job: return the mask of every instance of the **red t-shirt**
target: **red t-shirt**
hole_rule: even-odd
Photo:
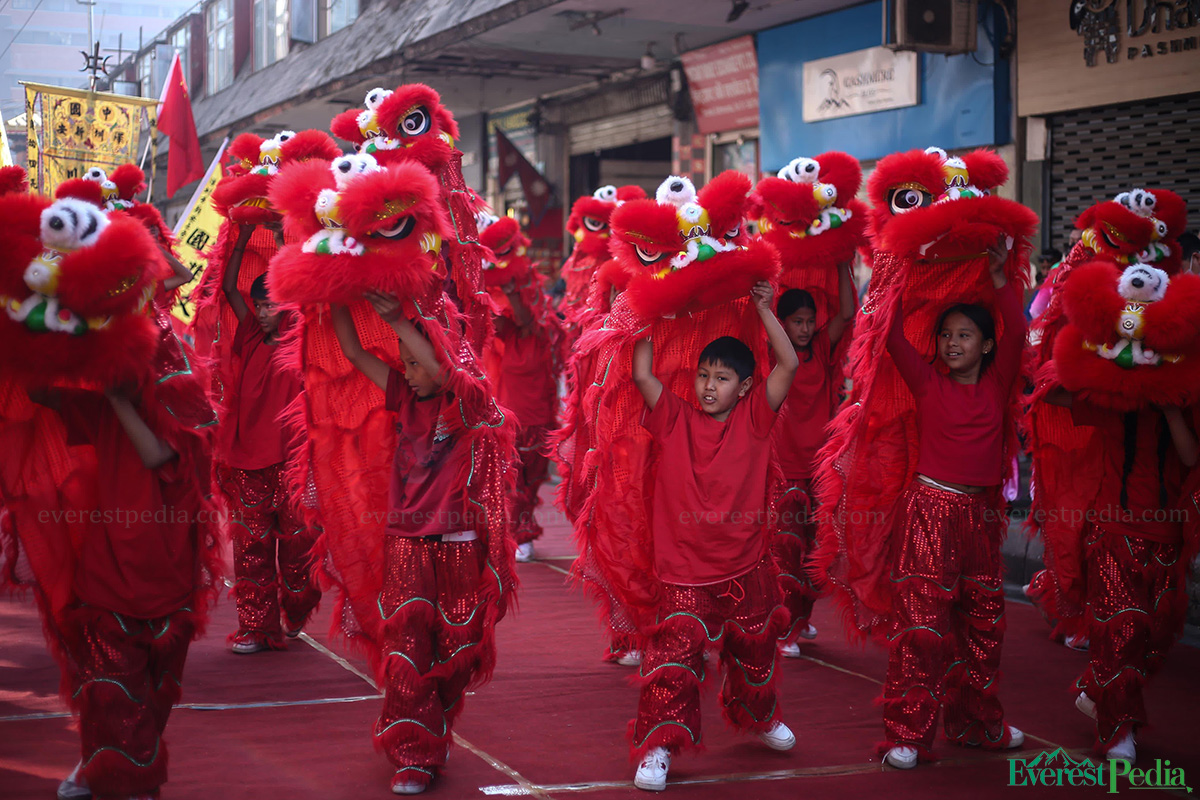
[[[646,415],[643,424],[658,444],[659,454],[652,506],[652,524],[656,571],[662,582],[701,586],[739,577],[757,564],[765,552],[769,449],[771,430],[777,415],[766,402],[764,385],[756,386],[738,402],[724,422],[717,421],[665,388],[653,410]]]
[[[136,618],[148,619],[166,616],[190,602],[196,581],[195,517],[200,505],[198,487],[181,475],[177,459],[154,471],[146,468],[108,400],[101,395],[82,392],[63,392],[60,413],[67,429],[68,446],[94,446],[97,462],[98,508],[80,510],[89,516],[75,577],[75,591],[84,603]]]
[[[969,486],[992,486],[1002,483],[1007,465],[1003,464],[1004,415],[1014,381],[1019,371],[1026,326],[1016,286],[1011,282],[997,294],[997,308],[1003,320],[1003,334],[997,344],[994,360],[975,385],[960,384],[928,363],[904,336],[899,308],[894,318],[887,345],[896,366],[915,398],[918,424],[919,453],[916,471],[932,479]]]
[[[232,409],[222,434],[225,445],[225,460],[229,466],[241,469],[262,469],[284,461],[297,433],[279,422],[279,416],[303,389],[302,379],[298,371],[289,368],[283,363],[276,345],[266,342],[264,332],[253,314],[248,314],[238,323],[232,350],[235,357],[241,356],[241,369],[236,389],[235,402],[236,408]]]
[[[520,425],[524,427],[553,426],[558,388],[552,371],[550,344],[543,336],[523,332],[513,325],[502,337],[503,348],[497,392],[498,403],[515,414]]]
[[[1070,408],[1075,425],[1093,426],[1102,443],[1103,471],[1096,500],[1091,509],[1094,522],[1109,532],[1169,543],[1179,542],[1182,536],[1182,522],[1171,520],[1171,510],[1178,508],[1186,470],[1171,440],[1167,422],[1160,411],[1149,409],[1126,414],[1097,407],[1077,399]],[[1126,441],[1137,443],[1132,462],[1127,466]]]
[[[459,483],[468,465],[466,448],[460,445],[454,425],[457,412],[454,399],[445,393],[426,398],[418,398],[408,385],[400,371],[390,370],[386,394],[386,409],[396,412],[398,438],[389,494],[389,511],[386,532],[391,535],[414,537],[438,535],[476,529],[473,518],[464,518],[464,487]]]
[[[806,353],[798,352],[800,364],[779,417],[779,423],[773,432],[781,468],[785,479],[789,481],[811,479],[816,454],[827,438],[826,427],[832,418],[833,402],[832,371],[833,365],[831,347],[827,330],[823,328],[815,334],[811,341],[811,359]]]

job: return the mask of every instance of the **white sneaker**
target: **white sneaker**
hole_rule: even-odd
[[[818,633],[817,629],[810,623],[797,633],[799,637],[808,640],[813,640],[817,637]]]
[[[1034,599],[1030,595],[1031,582],[1022,586],[1022,593],[1024,597],[1031,600]]]
[[[635,649],[624,652],[616,659],[616,663],[622,666],[633,667],[641,666],[643,659],[643,655],[641,651]]]
[[[1010,740],[1007,745],[1007,749],[1016,749],[1023,746],[1025,741],[1025,735],[1021,730],[1013,726],[1008,726],[1008,730],[1010,735]]]
[[[663,791],[666,787],[667,778],[671,759],[670,753],[663,747],[650,749],[642,760],[635,774],[634,784],[637,788],[649,791]]]
[[[798,643],[794,642],[790,642],[779,647],[781,657],[796,659],[801,658],[802,654]]]
[[[57,800],[86,800],[92,797],[92,793],[82,773],[83,764],[81,760],[60,784],[57,790]]]
[[[517,546],[515,557],[516,562],[521,563],[527,563],[534,560],[533,542],[525,542]]]
[[[885,762],[895,768],[905,770],[915,768],[918,762],[918,752],[916,748],[908,745],[896,745],[891,748],[885,756]]]
[[[397,795],[413,795],[423,793],[427,787],[427,783],[423,781],[404,779],[404,771],[398,771],[394,776],[390,786],[391,792]]]
[[[1088,651],[1090,647],[1090,640],[1088,636],[1084,634],[1076,634],[1065,638],[1064,645],[1069,648],[1078,651]]]
[[[778,751],[788,751],[796,745],[796,738],[792,731],[783,723],[777,720],[769,730],[758,734],[758,739],[772,749]]]
[[[1129,731],[1115,744],[1107,751],[1106,758],[1109,760],[1115,760],[1119,759],[1129,762],[1132,766],[1136,761],[1136,746],[1133,732]]]
[[[1082,713],[1094,720],[1097,718],[1097,711],[1095,702],[1084,692],[1081,692],[1075,700],[1075,707]]]

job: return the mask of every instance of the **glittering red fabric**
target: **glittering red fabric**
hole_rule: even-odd
[[[721,690],[722,714],[734,728],[752,731],[766,731],[780,715],[774,675],[778,659],[777,638],[787,626],[787,613],[782,605],[775,571],[767,559],[737,579],[701,586],[664,585],[664,597],[655,627],[649,633],[639,674],[642,686],[637,715],[631,726],[633,758],[637,760],[653,747],[664,747],[673,752],[701,743],[700,687],[705,680],[704,653],[706,646],[719,646],[724,680]]]
[[[996,688],[1005,623],[999,550],[1005,526],[986,494],[957,494],[914,482],[899,501],[900,524],[890,577],[896,591],[897,605],[889,636],[889,662],[883,692],[884,724],[888,744],[911,744],[926,754],[932,746],[939,710],[943,711],[946,736],[953,741],[1002,748],[1008,737]]]
[[[382,633],[380,640],[384,705],[374,730],[375,742],[397,768],[430,778],[445,762],[451,740],[451,726],[462,709],[465,690],[484,681],[495,659],[494,624],[486,612],[489,599],[479,588],[485,577],[487,555],[482,541],[446,543],[390,535],[385,541],[383,589],[377,605]]]
[[[1089,664],[1076,683],[1097,705],[1097,748],[1106,752],[1128,730],[1146,724],[1147,716],[1143,698],[1144,685],[1161,667],[1168,651],[1182,633],[1187,608],[1186,577],[1188,566],[1179,544],[1162,543],[1108,532],[1091,523],[1085,529],[1088,633],[1090,637]]]
[[[514,533],[517,545],[532,541],[542,536],[543,530],[535,518],[536,509],[541,503],[538,490],[548,477],[549,459],[546,454],[548,430],[545,426],[522,427],[517,438],[517,449],[518,457],[516,481],[511,494],[511,512],[514,518]]]
[[[770,551],[779,573],[779,582],[784,604],[790,615],[790,625],[783,638],[784,642],[794,641],[798,632],[807,626],[818,593],[810,577],[808,559],[815,542],[815,520],[813,509],[811,479],[783,483],[778,489],[777,509],[772,531]]]
[[[282,645],[281,610],[290,629],[295,630],[307,622],[321,598],[310,573],[311,551],[317,532],[307,527],[288,494],[284,464],[278,464],[261,470],[222,469],[221,487],[232,515],[230,533],[233,545],[235,581],[233,592],[237,605],[240,633],[260,634],[273,644]]]
[[[155,792],[167,779],[167,750],[163,735],[173,704],[179,700],[184,664],[193,632],[192,612],[185,609],[163,618],[143,620],[85,607],[72,610],[63,628],[74,669],[74,693],[72,701],[78,711],[85,779],[97,798],[123,798]]]

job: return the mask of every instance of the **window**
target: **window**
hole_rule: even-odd
[[[234,68],[234,49],[233,0],[216,0],[206,9],[206,23],[208,56],[207,63],[207,93],[211,94],[226,88],[232,83]]]
[[[190,70],[190,28],[187,24],[169,35],[169,43],[174,50],[178,51],[184,76],[190,93],[192,89],[193,77]]]
[[[140,86],[140,95],[143,97],[152,97],[156,96],[154,91],[153,82],[153,72],[154,52],[152,50],[139,57],[137,65],[138,79]]]
[[[253,8],[254,14],[254,69],[260,69],[274,63],[287,55],[289,42],[288,0],[254,0]]]
[[[323,0],[326,12],[326,35],[336,32],[350,25],[358,17],[360,0]]]

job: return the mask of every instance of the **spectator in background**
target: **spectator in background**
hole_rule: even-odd
[[[1180,236],[1178,241],[1182,249],[1182,271],[1200,274],[1200,236],[1193,232],[1186,232]]]
[[[1031,320],[1036,318],[1044,311],[1048,304],[1054,287],[1054,273],[1062,262],[1064,256],[1060,256],[1058,261],[1051,266],[1045,278],[1041,281],[1032,301],[1029,305],[1027,315]],[[1082,234],[1081,229],[1073,228],[1070,233],[1069,240],[1065,253],[1068,256],[1081,238]],[[1048,253],[1056,253],[1051,248],[1043,252],[1043,258]]]

